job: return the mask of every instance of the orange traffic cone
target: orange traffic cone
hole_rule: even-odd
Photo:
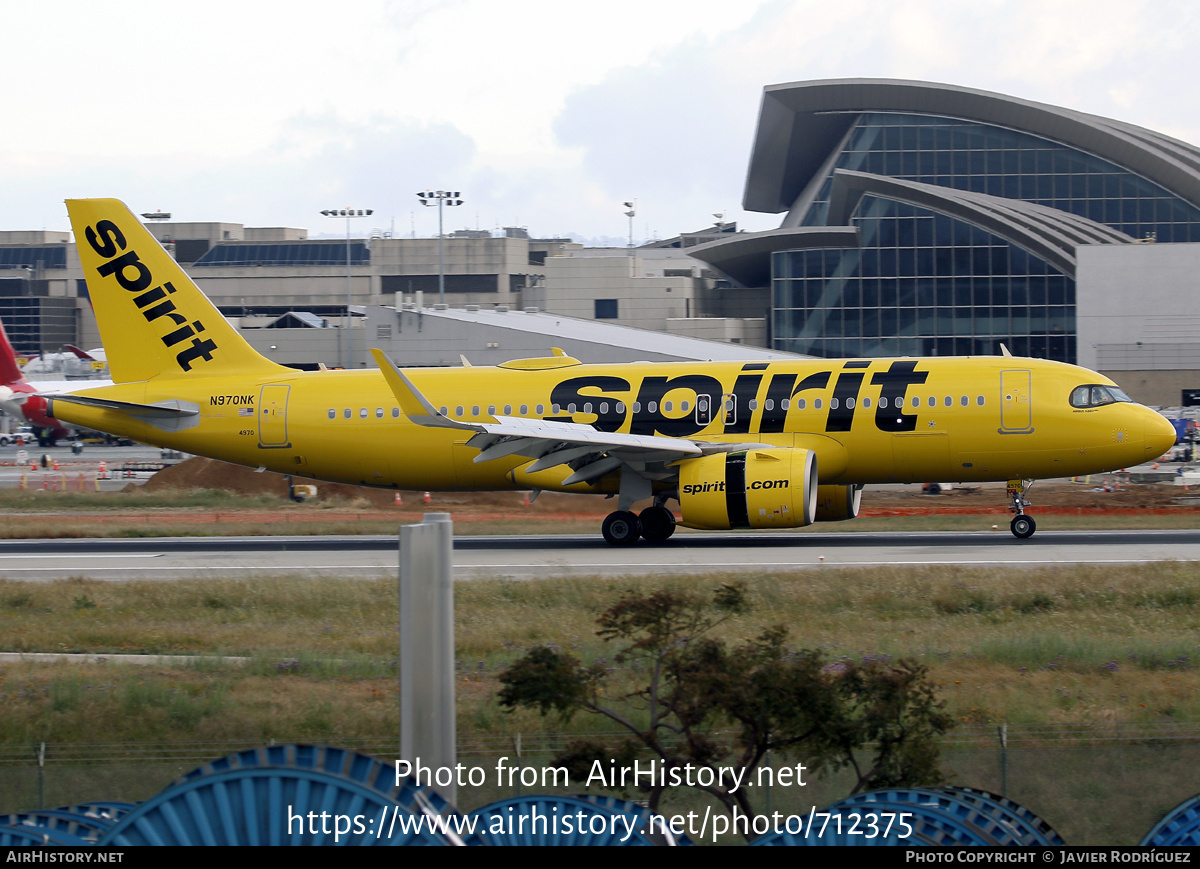
[[[394,499],[395,506],[402,506],[403,504],[401,493],[398,490],[395,494],[395,501]]]
[[[423,502],[426,504],[430,504],[432,500],[430,492],[426,491],[423,497]]]

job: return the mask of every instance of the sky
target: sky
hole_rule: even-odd
[[[160,2],[60,0],[53,4],[3,4],[0,15],[6,48],[0,55],[0,230],[68,230],[65,198],[117,197],[137,211],[170,211],[175,219],[307,228],[312,235],[345,236],[346,223],[319,215],[324,208],[372,208],[374,215],[351,223],[355,236],[377,231],[428,238],[437,232],[437,209],[421,207],[415,194],[427,189],[459,191],[465,204],[445,212],[446,229],[525,226],[535,238],[569,236],[592,244],[624,242],[630,232],[623,202],[635,199],[634,241],[663,238],[711,225],[716,213],[750,231],[777,227],[782,217],[741,211],[742,192],[763,87],[784,82],[855,77],[917,79],[984,89],[1126,121],[1193,143],[1200,143],[1200,3],[1097,0],[838,0],[614,0],[586,4],[564,0],[346,0],[339,4],[306,0],[213,0],[201,6]]]

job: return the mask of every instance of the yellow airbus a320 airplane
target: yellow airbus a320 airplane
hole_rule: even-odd
[[[66,202],[114,382],[112,386],[49,398],[48,415],[69,423],[221,460],[313,479],[404,489],[456,491],[522,489],[617,495],[617,509],[603,521],[604,538],[617,545],[670,538],[677,519],[664,503],[677,498],[684,526],[707,529],[788,528],[855,517],[865,483],[1008,480],[1014,536],[1027,539],[1036,530],[1023,495],[1029,480],[1104,472],[1158,458],[1175,442],[1173,426],[1156,412],[1134,403],[1112,381],[1086,369],[1055,362],[1013,357],[802,360],[792,362],[583,364],[561,353],[489,367],[400,370],[378,350],[372,351],[379,370],[302,372],[277,365],[253,351],[121,201],[98,199]],[[635,503],[653,501],[637,515]]]

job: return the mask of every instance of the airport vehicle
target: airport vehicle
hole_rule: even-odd
[[[15,432],[7,433],[0,433],[0,446],[7,446],[11,444],[31,444],[37,442],[37,434],[30,426],[21,426]]]
[[[74,391],[95,386],[111,385],[112,381],[104,380],[72,381],[29,381],[18,364],[17,356],[0,321],[0,410],[17,419],[24,419],[32,429],[37,443],[42,446],[52,446],[60,438],[68,437],[70,430],[47,415],[45,396],[66,391]]]
[[[677,522],[665,502],[677,497],[684,525],[699,528],[788,528],[857,516],[863,484],[890,482],[1009,480],[1013,534],[1024,539],[1036,530],[1024,496],[1028,480],[1102,472],[1159,457],[1175,440],[1174,430],[1162,416],[1129,400],[1114,383],[1091,371],[1062,363],[1013,357],[802,360],[784,362],[585,365],[561,353],[486,367],[399,370],[380,350],[371,351],[380,369],[301,372],[272,363],[250,347],[122,203],[101,198],[67,202],[114,385],[50,398],[50,417],[178,450],[301,477],[418,490],[548,490],[616,495],[618,508],[604,520],[603,535],[613,545],[666,540]],[[637,515],[632,507],[653,501]]]

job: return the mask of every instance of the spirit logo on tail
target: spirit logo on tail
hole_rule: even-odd
[[[100,277],[115,277],[116,283],[127,292],[137,294],[131,299],[148,324],[167,317],[166,328],[172,329],[160,339],[169,349],[191,337],[192,342],[175,356],[181,371],[192,371],[192,363],[198,360],[211,361],[213,352],[219,349],[214,341],[193,336],[206,330],[199,318],[188,324],[188,318],[178,311],[173,300],[166,297],[177,292],[169,280],[149,290],[155,282],[151,270],[141,259],[136,250],[129,250],[125,236],[117,225],[109,220],[102,220],[93,227],[89,226],[85,231],[85,237],[92,250],[105,261],[95,269]],[[118,251],[127,251],[118,256]]]

